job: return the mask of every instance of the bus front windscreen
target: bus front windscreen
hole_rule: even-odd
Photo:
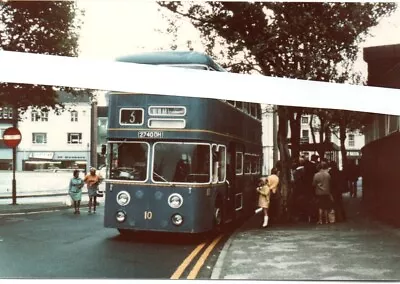
[[[144,181],[147,180],[147,171],[149,147],[149,143],[137,142],[114,142],[110,144],[110,163],[111,167],[110,172],[110,179],[119,180]]]
[[[154,143],[153,172],[152,178],[154,182],[159,183],[210,183],[210,145],[202,143],[185,143],[163,142]]]

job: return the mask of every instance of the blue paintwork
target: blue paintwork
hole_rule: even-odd
[[[151,144],[158,141],[191,141],[221,144],[226,145],[228,152],[231,145],[236,145],[236,150],[256,154],[262,157],[261,126],[261,121],[241,111],[224,101],[213,99],[170,96],[151,94],[130,94],[109,92],[108,121],[108,141],[145,141]],[[196,233],[207,231],[213,228],[213,217],[217,196],[223,200],[224,206],[230,202],[230,207],[223,208],[235,218],[252,214],[256,205],[256,196],[255,186],[259,175],[248,175],[236,176],[230,182],[235,185],[230,192],[234,194],[243,193],[243,210],[235,212],[232,202],[235,198],[227,199],[227,188],[225,184],[211,184],[199,187],[191,186],[160,186],[152,183],[150,179],[145,183],[131,185],[113,181],[107,181],[104,223],[106,227],[125,229],[175,232]],[[226,72],[208,56],[197,52],[157,52],[132,55],[118,58],[117,61],[147,64],[201,64],[209,66],[218,71]],[[149,106],[185,106],[187,111],[185,116],[176,118],[185,119],[186,125],[184,129],[149,129],[147,123],[149,118],[173,118],[166,116],[149,116],[148,111]],[[144,112],[143,126],[120,125],[119,120],[120,108],[142,108]],[[175,192],[181,194],[184,199],[183,206],[177,210],[169,207],[166,200],[169,195]],[[129,191],[132,197],[129,206],[122,208],[116,203],[116,195],[122,190]],[[162,138],[138,138],[139,131],[162,131]],[[174,212],[181,213],[184,217],[184,224],[178,228],[169,221]],[[125,223],[117,223],[115,217],[116,211],[124,208],[129,217]],[[144,211],[152,211],[153,216],[152,220],[145,220]],[[207,86],[198,85],[193,87],[202,87],[207,93]],[[142,197],[136,195],[139,191],[143,193]],[[148,160],[152,162],[152,151]]]

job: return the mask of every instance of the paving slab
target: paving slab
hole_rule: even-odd
[[[283,280],[317,280],[368,280],[400,280],[400,229],[385,225],[375,220],[363,212],[361,199],[348,197],[344,200],[348,216],[348,221],[339,223],[321,225],[304,223],[280,224],[272,224],[266,228],[261,228],[262,220],[262,214],[253,217],[234,233],[225,245],[214,268],[211,279],[270,280],[274,281]]]

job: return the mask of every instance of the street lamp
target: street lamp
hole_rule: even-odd
[[[90,126],[91,130],[90,149],[90,166],[95,167],[97,170],[97,96],[96,94],[92,94],[91,101],[91,119]]]

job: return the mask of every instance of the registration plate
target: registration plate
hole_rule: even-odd
[[[163,136],[163,132],[159,131],[139,131],[138,134],[138,138],[162,138]]]

